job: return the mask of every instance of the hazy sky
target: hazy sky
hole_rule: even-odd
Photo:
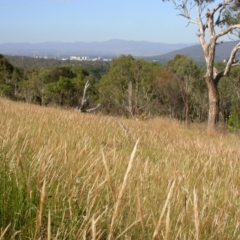
[[[165,3],[160,0],[0,0],[0,17],[1,21],[0,28],[1,35],[0,39],[0,43],[13,42],[28,42],[32,43],[52,41],[70,42],[83,41],[89,42],[96,41],[104,41],[114,39],[145,41],[168,43],[198,43],[197,32],[197,27],[194,25],[187,26],[187,20],[182,17],[177,15],[179,12],[175,10],[172,1]]]

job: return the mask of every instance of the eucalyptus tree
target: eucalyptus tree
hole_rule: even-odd
[[[11,96],[12,94],[12,90],[11,81],[12,75],[14,68],[8,60],[7,58],[0,54],[0,96]]]
[[[177,54],[174,59],[169,61],[167,65],[167,68],[173,72],[176,75],[174,81],[177,83],[175,83],[178,87],[178,92],[181,96],[181,99],[183,103],[183,111],[182,109],[183,115],[180,117],[185,119],[186,123],[188,123],[190,119],[189,120],[189,115],[192,115],[192,119],[193,119],[194,111],[193,113],[194,105],[198,104],[196,95],[198,95],[198,92],[202,90],[197,82],[200,79],[201,75],[201,70],[199,66],[191,59],[183,55],[181,55]]]
[[[222,79],[219,84],[219,93],[221,101],[220,102],[220,107],[221,111],[220,112],[220,116],[224,122],[226,125],[226,123],[230,123],[230,129],[233,128],[239,128],[240,124],[240,68],[235,67],[231,70],[230,74]],[[219,69],[224,68],[224,64],[222,63],[218,63],[218,67]]]
[[[152,101],[154,97],[155,91],[153,88],[153,83],[154,79],[157,74],[157,70],[160,66],[153,64],[149,63],[144,60],[140,59],[135,59],[131,56],[122,55],[111,62],[111,67],[108,73],[103,76],[99,84],[99,92],[100,98],[103,108],[107,112],[113,112],[117,114],[122,114],[133,117],[136,116],[143,116],[151,114]]]
[[[219,80],[230,72],[232,66],[236,65],[235,60],[236,54],[240,47],[240,42],[237,42],[229,54],[229,58],[225,60],[226,64],[223,71],[219,71],[215,66],[214,60],[216,51],[216,46],[221,43],[222,38],[228,36],[232,39],[239,39],[239,33],[240,25],[239,21],[240,17],[240,0],[222,0],[218,1],[210,0],[173,0],[175,7],[179,12],[179,16],[184,17],[191,24],[196,25],[198,29],[197,36],[199,39],[203,52],[206,64],[206,71],[204,77],[207,86],[209,103],[208,116],[208,129],[214,129],[217,125],[219,114],[219,95],[218,86]]]

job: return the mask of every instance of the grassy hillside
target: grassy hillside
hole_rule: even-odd
[[[82,114],[69,110],[52,109],[14,102],[0,99],[0,239],[194,239],[239,239],[240,235],[239,221],[240,217],[240,209],[239,205],[240,161],[239,136],[225,133],[208,134],[202,127],[196,126],[185,127],[176,122],[158,118],[146,121],[140,121],[101,116]]]

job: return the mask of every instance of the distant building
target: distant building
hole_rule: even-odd
[[[92,61],[102,61],[102,58],[100,57],[96,57],[98,58],[93,58]]]
[[[81,58],[76,56],[70,56],[70,60],[74,60],[81,61]]]
[[[88,56],[84,56],[83,55],[82,60],[86,61],[90,60]]]
[[[108,62],[106,61],[110,61],[113,59],[105,59],[101,57],[91,58],[88,56],[70,56],[69,58],[53,57],[51,58],[56,59],[58,59],[64,61],[68,60],[75,61],[103,61]],[[48,56],[46,55],[44,56],[36,55],[33,57],[40,59],[48,59]]]
[[[39,58],[48,59],[48,56],[47,55],[43,56],[40,56],[36,55],[35,58]]]
[[[81,61],[88,61],[91,59],[87,56],[78,57],[76,56],[70,56],[70,60]]]

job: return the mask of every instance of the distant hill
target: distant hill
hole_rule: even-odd
[[[103,42],[78,42],[72,43],[54,42],[34,43],[36,44],[26,43],[10,43],[0,44],[0,53],[6,55],[31,56],[29,57],[40,56],[44,56],[44,55],[57,57],[60,56],[80,55],[81,56],[85,55],[92,56],[117,56],[123,54],[129,54],[135,56],[153,56],[167,53],[172,51],[190,46],[195,44],[185,44],[181,43],[175,44],[160,43],[156,43],[144,41],[132,41],[118,40],[116,39]]]
[[[179,54],[184,55],[194,60],[195,61],[200,63],[206,61],[204,60],[203,51],[199,43],[198,45],[195,45],[180,49],[175,50],[164,54],[152,57],[145,58],[145,59],[150,60],[155,60],[161,62],[166,62],[174,58],[176,54]],[[230,42],[225,42],[217,46],[216,50],[215,61],[223,61],[223,60],[228,58],[233,48],[238,42],[239,41],[228,41]]]
[[[161,63],[165,63],[174,58],[176,54],[181,54],[193,59],[196,63],[205,63],[202,49],[200,44],[175,44],[155,43],[144,41],[135,41],[113,40],[103,42],[94,42],[88,43],[84,42],[68,43],[55,42],[31,44],[29,43],[12,43],[0,44],[0,54],[8,55],[12,63],[18,62],[19,66],[27,65],[28,57],[23,61],[20,59],[11,58],[11,56],[24,56],[31,57],[32,61],[34,56],[44,56],[46,55],[50,58],[57,58],[73,56],[99,56],[116,57],[122,54],[129,54],[135,57],[143,58],[148,61],[152,61],[154,60]],[[237,43],[237,41],[228,41],[230,42],[225,42],[217,46],[215,61],[222,61],[227,58],[228,58],[232,49]],[[61,65],[61,62],[51,62],[47,61],[48,64]],[[39,65],[39,61],[35,61],[37,65]],[[41,61],[46,62],[42,59]]]

